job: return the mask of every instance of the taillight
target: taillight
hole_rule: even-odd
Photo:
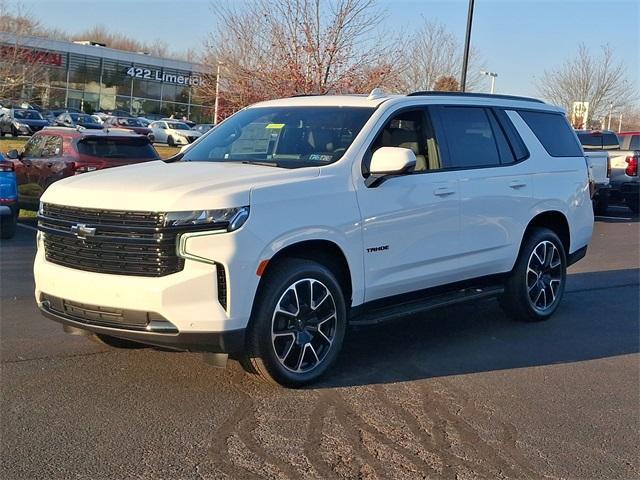
[[[97,167],[93,165],[88,165],[80,164],[76,162],[71,162],[70,166],[74,174],[79,174],[97,170]]]
[[[0,162],[0,172],[12,172],[16,169],[14,169],[14,164],[11,162],[6,162],[2,161],[4,162]]]
[[[625,170],[625,174],[628,176],[637,176],[638,174],[638,156],[636,155],[632,155],[634,156],[630,156],[626,157],[625,161],[627,164],[627,166]]]

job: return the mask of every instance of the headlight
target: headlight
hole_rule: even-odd
[[[249,206],[232,208],[211,210],[186,211],[180,212],[170,212],[165,215],[165,226],[192,226],[211,225],[212,227],[225,228],[229,231],[234,231],[241,227],[246,221],[249,215]]]
[[[20,122],[16,122],[16,127],[19,128],[28,128],[28,125],[25,124]]]

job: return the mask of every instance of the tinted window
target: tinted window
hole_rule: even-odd
[[[556,157],[574,157],[583,156],[583,153],[567,120],[562,114],[528,111],[517,111],[520,115],[534,133],[549,155]]]
[[[227,119],[185,153],[184,161],[247,162],[268,163],[278,167],[293,168],[324,165],[331,163],[342,157],[344,153],[374,111],[370,108],[338,107],[255,107],[240,111]]]
[[[629,144],[629,145],[628,149],[633,150],[640,150],[640,135],[633,135]]]
[[[62,152],[62,137],[55,135],[47,135],[43,137],[42,151],[41,156],[44,157],[50,157],[59,156]]]
[[[23,155],[24,157],[33,158],[37,158],[41,156],[44,142],[45,138],[39,135],[37,136],[32,136],[30,140],[26,143],[24,148]]]
[[[446,168],[464,168],[500,165],[500,157],[496,141],[487,112],[484,108],[460,107],[444,107],[440,110],[440,121],[446,137],[449,154],[444,166]]]
[[[498,120],[503,132],[506,136],[514,156],[517,161],[525,160],[529,156],[529,152],[523,140],[507,114],[506,111],[499,109],[493,109],[493,112]]]
[[[153,147],[145,137],[139,138],[86,138],[79,141],[77,147],[79,153],[104,159],[158,159],[157,153]]]

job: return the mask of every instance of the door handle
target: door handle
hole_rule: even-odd
[[[517,189],[522,188],[527,186],[528,185],[524,182],[520,180],[515,180],[509,183],[509,187],[513,189]]]
[[[451,188],[445,187],[439,187],[434,190],[434,195],[438,196],[443,197],[454,194],[455,192]]]

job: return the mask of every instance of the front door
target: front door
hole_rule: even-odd
[[[390,178],[373,188],[358,183],[357,195],[362,218],[362,224],[365,273],[366,301],[422,289],[454,281],[458,263],[460,224],[460,197],[458,173],[454,171],[441,171],[438,147],[427,111],[423,108],[402,111],[392,115],[371,145],[367,158],[379,147],[386,146],[409,148],[415,153],[417,161],[415,170],[405,175]],[[365,159],[364,171],[366,176],[367,167]]]

